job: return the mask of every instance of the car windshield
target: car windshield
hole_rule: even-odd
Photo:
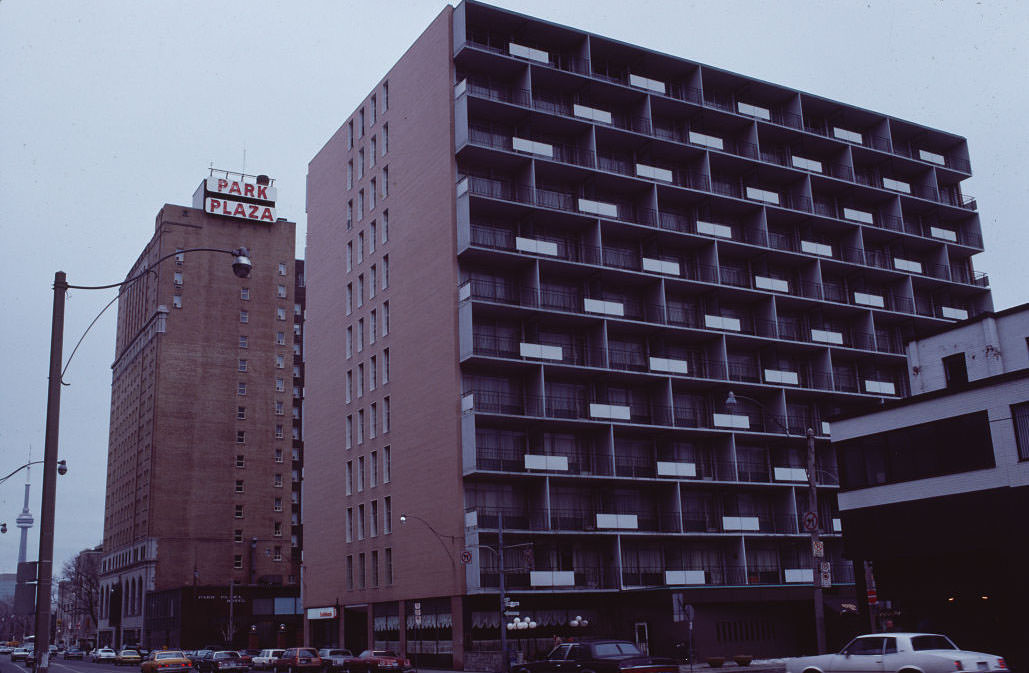
[[[223,651],[219,652],[216,652],[214,656],[215,659],[238,659],[239,657],[238,653],[230,651]]]
[[[395,657],[397,656],[394,652],[385,650],[372,651],[372,656],[383,657]]]
[[[941,635],[922,635],[918,636],[912,636],[911,641],[913,650],[917,651],[926,650],[957,650],[957,646],[946,637]]]
[[[593,647],[594,653],[597,658],[611,658],[623,656],[642,656],[642,653],[635,644],[627,642],[605,642],[603,643],[596,643]]]
[[[308,657],[318,657],[317,653],[311,649],[298,649],[297,652],[297,656]]]
[[[164,652],[159,652],[155,654],[155,658],[157,659],[180,658],[184,658],[183,652],[178,651],[166,651]]]

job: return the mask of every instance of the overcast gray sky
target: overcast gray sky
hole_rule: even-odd
[[[0,408],[0,476],[42,453],[53,272],[62,268],[72,284],[101,284],[120,281],[152,233],[155,214],[164,202],[187,204],[209,166],[272,175],[278,185],[278,215],[298,221],[298,256],[302,256],[305,232],[304,193],[307,162],[444,5],[443,0],[179,2],[0,0],[0,239],[7,267],[0,308],[12,344],[3,361],[7,379]],[[975,259],[977,269],[989,272],[998,309],[1029,301],[1026,159],[1029,155],[1026,115],[1029,108],[1029,3],[1022,0],[709,1],[675,0],[496,0],[500,6],[961,134],[968,138],[974,175],[964,189],[978,198],[987,252]],[[63,396],[60,452],[71,468],[59,481],[55,557],[58,562],[102,540],[111,361],[113,357],[115,316],[110,310],[85,341],[69,370]],[[0,487],[0,518],[12,528],[0,541],[0,572],[13,572],[19,539],[12,523],[22,507],[23,480],[13,479]],[[66,354],[113,292],[71,292],[67,305]],[[34,470],[32,508],[38,524],[40,471]],[[35,558],[38,541],[32,534],[29,557]]]

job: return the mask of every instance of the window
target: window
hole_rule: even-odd
[[[364,344],[364,319],[362,318],[358,320],[357,347],[357,351],[360,352],[363,350]]]
[[[245,456],[241,454],[237,454],[235,462],[235,467],[238,469],[245,469]]]
[[[245,443],[245,431],[241,430],[237,430],[236,435],[236,443],[240,444]]]
[[[385,565],[385,580],[387,585],[392,585],[394,581],[392,557],[392,548],[386,548],[385,551],[384,561]]]
[[[382,223],[382,227],[381,242],[384,243],[388,242],[388,230],[389,210],[383,210],[381,217]]]
[[[357,242],[357,260],[359,264],[363,261],[365,244],[364,246],[364,232],[362,231],[358,233]]]
[[[246,407],[242,406],[237,406],[237,420],[246,420]]]
[[[287,298],[287,287],[281,284],[277,284],[277,297],[282,298]]]
[[[274,435],[276,439],[284,439],[284,428],[282,424],[275,424],[275,433]]]
[[[176,248],[175,261],[176,265],[182,265],[184,262],[184,253],[182,252],[183,248]]]
[[[358,123],[358,137],[364,137],[365,115],[365,110],[363,107],[359,110]]]
[[[245,359],[238,359],[238,372],[247,372],[248,365],[248,361]]]
[[[391,478],[391,447],[388,445],[383,448],[383,476],[382,481],[384,484],[390,482]]]
[[[353,440],[353,415],[348,415],[346,419],[346,430],[345,445],[348,450],[352,448]]]
[[[353,222],[353,199],[348,200],[346,210],[346,228],[348,231],[352,228]]]
[[[358,410],[357,433],[357,443],[362,444],[364,440],[364,410]]]
[[[299,378],[301,374],[300,373],[300,365],[294,365],[293,368],[293,377],[295,378]]]
[[[378,473],[378,451],[372,451],[370,455],[369,468],[369,489],[376,485]]]
[[[240,299],[245,301],[250,299],[250,292],[248,287],[240,287]]]
[[[370,213],[373,209],[374,211],[375,206],[377,191],[377,183],[376,178],[372,178],[370,182],[368,194],[368,209]]]
[[[234,518],[239,519],[244,518],[244,507],[241,503],[234,506]]]
[[[345,309],[346,315],[351,315],[353,311],[353,290],[352,283],[347,283],[345,295]]]
[[[239,382],[237,389],[237,394],[244,397],[247,393],[246,384],[245,382]]]
[[[358,589],[366,589],[365,579],[366,571],[365,553],[360,553],[358,557],[359,561],[358,566]]]
[[[369,439],[376,437],[377,419],[377,404],[373,402],[370,406],[369,421]]]
[[[351,273],[353,266],[353,241],[348,241],[346,245],[346,271]]]
[[[369,151],[368,155],[369,159],[369,168],[374,167],[377,155],[377,140],[375,136],[371,136],[369,143]]]
[[[346,329],[345,346],[346,357],[351,359],[353,352],[353,338],[352,327],[348,326]]]
[[[359,274],[358,278],[357,291],[357,306],[359,307],[363,306],[364,300],[365,287],[364,274]]]
[[[1024,402],[1016,405],[1011,405],[1011,415],[1014,427],[1018,452],[1019,460],[1024,461],[1029,459],[1029,402]]]
[[[353,513],[353,507],[348,507],[346,511],[346,524],[345,537],[347,542],[351,542],[353,539],[354,524]]]
[[[364,201],[365,191],[361,189],[358,194],[358,203],[357,216],[359,221],[362,218],[365,211],[365,199]]]
[[[275,415],[284,415],[284,403],[280,400],[276,400],[274,403],[274,411]]]
[[[382,155],[386,156],[388,149],[388,132],[389,128],[388,123],[383,123],[381,134],[382,138]]]
[[[372,264],[369,271],[369,300],[375,297],[376,288],[377,282],[377,270],[376,265]]]
[[[347,589],[352,591],[354,589],[353,570],[353,556],[349,554],[346,558],[346,577]]]
[[[240,323],[246,324],[249,320],[248,312],[246,311],[240,311],[239,318]]]
[[[386,385],[389,381],[390,353],[389,348],[384,348],[382,356],[382,383]]]
[[[279,262],[278,267],[278,274],[281,276],[285,276],[287,273],[287,267],[286,263]]]
[[[235,493],[244,493],[245,491],[244,484],[244,480],[235,480]]]
[[[354,168],[353,161],[352,159],[348,161],[347,168],[347,175],[346,180],[347,190],[352,189],[353,185],[354,175]]]
[[[358,505],[357,524],[357,539],[361,540],[365,538],[365,505],[363,504]]]
[[[392,529],[392,524],[391,517],[392,519],[391,496],[386,496],[383,500],[383,534],[390,534]]]
[[[284,392],[285,388],[284,379],[280,378],[275,378],[275,392]]]
[[[968,383],[968,377],[965,353],[961,352],[941,359],[942,360],[947,388],[963,384]]]
[[[275,497],[273,500],[273,511],[278,512],[282,511],[282,497]]]
[[[299,303],[295,303],[293,312],[295,316],[301,316],[301,306]],[[297,334],[299,334],[300,325],[296,325],[295,328]]]
[[[382,329],[382,336],[387,336],[389,333],[389,324],[390,320],[389,307],[389,301],[385,301],[383,304]]]
[[[369,322],[369,344],[374,344],[376,339],[377,327],[377,313],[374,309],[370,311]],[[372,387],[374,389],[374,381]]]
[[[375,125],[376,116],[377,100],[376,95],[372,94],[370,98],[369,113],[369,126]]]
[[[345,402],[350,403],[352,399],[353,383],[353,370],[348,370],[346,374],[345,381]]]
[[[276,354],[276,368],[283,369],[285,364],[285,356],[282,354]]]
[[[375,249],[376,243],[376,238],[377,224],[373,219],[369,226],[369,253],[373,253]]]
[[[273,546],[273,561],[283,561],[282,554],[282,550],[281,546]],[[280,533],[281,535],[281,530]]]
[[[352,495],[353,491],[353,461],[346,461],[345,478],[345,491],[346,495]]]
[[[274,451],[274,463],[283,463],[283,452],[281,448],[276,448]]]
[[[243,558],[241,554],[236,554],[233,558],[233,569],[243,569]]]
[[[389,170],[388,166],[382,168],[381,195],[384,199],[388,196],[389,174]]]
[[[273,524],[273,537],[282,537],[282,521],[274,521]]]
[[[181,295],[173,295],[172,302],[174,308],[182,309],[182,299]]]
[[[391,406],[390,397],[386,396],[383,400],[383,434],[390,432],[391,414]]]
[[[352,149],[354,142],[354,124],[353,120],[349,120],[347,124],[347,148]]]
[[[278,331],[276,334],[276,345],[285,345],[285,333],[282,331]]]
[[[371,553],[371,587],[379,587],[379,574],[378,551],[374,550]]]
[[[369,533],[369,537],[376,537],[378,534],[377,526],[378,510],[378,504],[376,500],[372,500],[370,504]]]
[[[233,534],[233,538],[234,542],[239,543],[243,541],[243,529],[235,529]]]
[[[374,390],[376,386],[377,372],[377,365],[376,356],[371,356],[369,363],[369,375],[368,380],[369,390]]]
[[[284,321],[286,318],[286,312],[284,308],[278,307],[276,310],[276,316],[277,320]]]
[[[365,371],[363,363],[359,364],[357,369],[358,373],[357,378],[357,397],[362,397],[364,393],[364,385],[365,377],[364,373]]]
[[[273,486],[276,488],[283,488],[283,477],[282,473],[275,473],[273,477]]]
[[[183,275],[181,271],[176,271],[173,275],[173,281],[176,286],[182,286],[183,282]]]
[[[358,458],[357,471],[357,491],[361,493],[364,489],[364,487],[365,479],[364,481],[365,469],[365,458],[362,456]]]
[[[382,290],[388,289],[389,285],[389,259],[388,255],[384,255],[382,263],[383,270],[382,281]]]
[[[365,159],[365,152],[363,148],[361,148],[358,153],[357,169],[358,175],[358,179],[362,179],[364,175]],[[359,212],[361,210],[359,207]]]

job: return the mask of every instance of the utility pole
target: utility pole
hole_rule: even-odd
[[[815,516],[805,522],[810,532],[812,555],[814,613],[817,647],[817,654],[822,654],[826,651],[823,597],[822,586],[822,564],[824,556],[824,548],[819,538],[819,524],[816,473],[815,432],[810,426],[806,431],[807,451],[807,468],[809,503],[807,510]]]

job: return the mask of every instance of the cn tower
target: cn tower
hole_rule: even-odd
[[[32,527],[34,520],[29,510],[30,478],[31,467],[27,471],[27,478],[25,486],[25,491],[24,504],[22,512],[16,519],[16,526],[21,529],[18,560],[19,564],[26,561],[26,554],[28,530]]]

